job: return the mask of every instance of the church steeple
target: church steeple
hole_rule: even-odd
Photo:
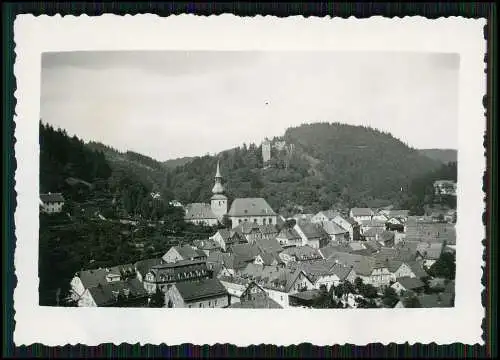
[[[220,194],[224,193],[224,189],[222,185],[222,177],[220,171],[219,160],[217,163],[217,168],[215,178],[215,184],[212,190],[213,194]]]

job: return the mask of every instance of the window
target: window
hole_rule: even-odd
[[[254,219],[254,223],[257,223],[257,219],[255,217]]]
[[[238,223],[241,223],[243,221],[240,219],[239,218]]]
[[[188,305],[188,308],[191,308],[192,306],[193,305]]]
[[[264,217],[263,222],[264,226],[266,223],[266,219]]]
[[[272,218],[269,218],[269,224],[270,224],[274,223],[272,222]]]
[[[200,303],[199,304],[200,309],[202,307],[204,307],[202,305],[204,304]]]
[[[209,308],[211,306],[211,302],[209,300],[208,304]]]
[[[215,304],[213,305],[217,305],[217,300],[215,300]]]

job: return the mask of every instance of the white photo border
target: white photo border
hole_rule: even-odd
[[[421,16],[400,18],[372,17],[368,19],[294,16],[286,18],[263,16],[244,18],[232,15],[209,16],[181,15],[162,17],[150,14],[127,16],[106,14],[94,17],[18,15],[14,23],[14,35],[16,58],[14,69],[17,84],[15,118],[15,152],[17,167],[15,176],[17,203],[15,214],[16,248],[14,258],[15,272],[18,282],[14,292],[15,325],[14,340],[16,346],[38,343],[50,346],[83,344],[92,346],[104,343],[155,344],[177,345],[187,343],[196,345],[226,343],[242,346],[257,344],[288,345],[306,343],[322,346],[340,344],[366,345],[370,343],[483,344],[481,323],[486,313],[480,301],[484,287],[481,283],[485,229],[481,219],[485,208],[482,187],[486,162],[484,156],[483,138],[486,128],[482,99],[486,91],[484,54],[487,49],[482,30],[487,20],[452,17],[430,20]],[[38,238],[39,156],[38,127],[40,115],[40,93],[41,53],[79,50],[255,50],[435,52],[460,54],[458,141],[458,199],[456,295],[454,308],[326,310],[294,309],[273,310],[76,308],[42,307],[38,305]]]

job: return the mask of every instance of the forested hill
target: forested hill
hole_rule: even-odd
[[[412,149],[391,135],[371,128],[334,123],[315,123],[289,128],[281,139],[285,141],[288,147],[279,151],[273,147],[270,167],[263,169],[261,147],[253,144],[222,152],[218,157],[204,156],[193,160],[170,171],[168,184],[174,196],[184,202],[209,201],[217,159],[220,159],[222,172],[229,197],[261,196],[266,198],[273,208],[285,214],[302,207],[311,212],[335,206],[343,207],[358,206],[381,206],[391,204],[403,204],[407,198],[407,190],[414,179],[438,169],[441,163],[421,154],[418,150]]]
[[[439,161],[445,164],[452,162],[456,162],[458,154],[457,155],[457,150],[453,149],[422,149],[421,148],[420,153],[431,158]]]

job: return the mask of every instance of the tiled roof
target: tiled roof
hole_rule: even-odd
[[[373,210],[369,208],[352,208],[351,211],[352,215],[355,216],[372,216],[373,214]]]
[[[255,258],[260,252],[259,248],[256,245],[252,244],[236,244],[232,246],[231,247],[230,252],[234,254],[235,256],[239,257],[244,261],[253,261]]]
[[[322,256],[318,250],[307,245],[305,246],[300,246],[287,248],[282,251],[282,253],[291,256],[295,257],[298,261],[305,260],[320,259],[323,257]]]
[[[377,228],[385,228],[385,223],[387,223],[383,220],[371,219],[373,220],[360,220],[360,225],[364,227]]]
[[[332,219],[339,214],[338,211],[329,209],[331,210],[325,210],[318,212],[317,216],[318,215],[322,214],[323,215],[330,220]]]
[[[147,293],[143,286],[138,279],[134,278],[126,281],[120,281],[108,283],[96,286],[88,289],[93,299],[97,306],[110,306],[116,303],[117,300],[116,295],[120,294],[124,296],[128,295],[129,298],[147,298]]]
[[[409,261],[405,263],[411,268],[411,269],[417,278],[422,278],[428,276],[428,275],[424,269],[423,270],[422,264],[416,261]]]
[[[187,274],[192,273],[198,274],[200,276],[208,275],[208,270],[206,262],[202,260],[182,260],[175,263],[167,263],[154,266],[151,268],[150,273],[152,273],[156,281],[163,282],[165,281],[170,282],[175,282],[181,280],[185,280]]]
[[[369,241],[365,241],[365,245],[367,249],[369,249],[372,253],[375,252],[379,251],[382,247],[382,245],[377,241],[371,240],[367,240]]]
[[[344,281],[353,269],[349,266],[343,265],[344,264],[335,263],[332,267],[330,271],[339,277],[340,281]]]
[[[380,234],[380,240],[385,242],[386,241],[390,241],[395,239],[395,236],[394,232],[389,231],[385,231]]]
[[[348,231],[343,228],[339,225],[332,221],[327,221],[322,223],[323,227],[327,234],[331,235],[335,235],[348,233]]]
[[[242,302],[241,301],[230,305],[229,308],[234,308],[255,309],[263,309],[267,308],[276,309],[282,309],[282,306],[280,305],[269,297],[260,297],[253,300],[249,300]]]
[[[185,214],[185,220],[195,220],[200,219],[198,220],[209,219],[217,219],[211,208],[211,205],[206,203],[193,203],[186,205]]]
[[[219,280],[215,278],[216,279],[206,279],[195,281],[187,281],[174,284],[181,295],[184,301],[188,302],[202,299],[207,298],[226,295],[227,293],[226,289]]]
[[[309,222],[310,221],[305,221],[299,220],[296,224],[304,234],[307,238],[308,240],[326,238],[328,235],[325,231],[321,226],[321,225]]]
[[[266,201],[265,199],[261,198],[238,198],[233,200],[230,210],[228,213],[229,216],[259,216],[276,215],[276,214]]]
[[[108,283],[106,276],[110,274],[119,276],[126,275],[133,276],[135,273],[135,269],[134,265],[130,264],[123,264],[125,265],[120,265],[109,268],[103,268],[87,270],[83,270],[78,273],[78,275],[85,289],[90,288],[100,285],[99,284],[103,285]]]
[[[255,244],[259,249],[261,252],[268,253],[278,253],[284,250],[283,249],[283,248],[275,238],[271,238],[273,239],[257,239],[255,240]]]
[[[276,255],[271,253],[263,253],[259,255],[263,261],[264,265],[272,265],[275,260],[278,263],[282,263],[281,259]]]
[[[308,290],[289,295],[291,297],[292,297],[303,300],[308,301],[314,300],[316,298],[320,295],[320,290],[314,289],[310,290]]]
[[[359,241],[354,241],[356,242],[351,242],[347,245],[354,251],[362,250],[366,249],[366,248],[363,242]]]
[[[365,276],[369,276],[371,275],[376,264],[375,260],[371,257],[354,254],[342,253],[337,253],[333,255],[332,254],[331,259],[337,260],[341,264],[352,267],[357,274]]]
[[[65,201],[63,195],[60,193],[49,193],[45,194],[40,194],[40,200],[44,203],[64,202]]]
[[[259,225],[253,222],[241,222],[243,223],[237,225],[236,227],[231,230],[237,232],[240,234],[246,235],[251,233],[253,231],[258,231],[259,229]]]
[[[260,232],[264,235],[273,235],[278,234],[278,230],[275,225],[271,224],[265,224],[267,225],[263,225],[259,226],[259,228]]]
[[[197,249],[193,249],[191,246],[187,245],[182,245],[184,246],[176,246],[174,247],[180,255],[184,260],[191,259],[202,258],[206,257],[206,254],[201,250]]]
[[[417,278],[405,277],[401,277],[396,279],[396,281],[402,285],[406,290],[414,290],[419,288],[423,288],[424,284],[421,280]]]

